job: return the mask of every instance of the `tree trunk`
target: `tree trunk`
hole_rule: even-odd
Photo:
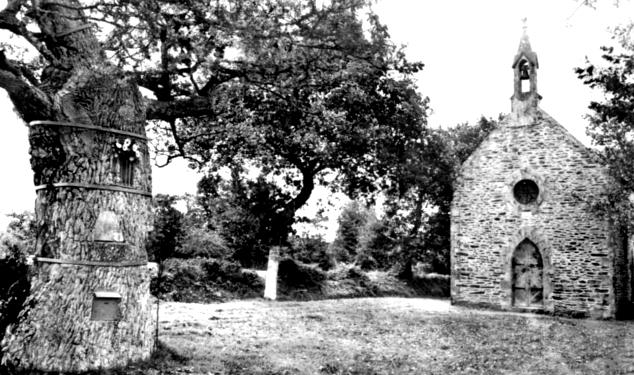
[[[397,276],[399,279],[406,280],[412,280],[413,278],[413,272],[412,268],[413,264],[413,260],[409,257],[400,267],[397,272]]]
[[[31,285],[32,308],[26,308],[22,321],[9,327],[2,343],[3,363],[22,369],[66,372],[123,365],[149,357],[154,347],[154,321],[152,316],[145,244],[151,221],[151,170],[145,132],[145,106],[136,83],[107,62],[90,28],[82,28],[81,15],[67,7],[58,7],[48,3],[47,11],[38,20],[41,30],[52,35],[64,35],[58,46],[48,46],[57,59],[44,73],[41,87],[19,90],[3,85],[24,121],[52,121],[60,123],[30,123],[31,163],[36,188],[37,254]],[[40,100],[31,111],[24,110],[25,92]],[[77,2],[57,0],[73,5]],[[132,133],[123,135],[112,130]],[[93,128],[78,127],[74,125],[87,125]]]

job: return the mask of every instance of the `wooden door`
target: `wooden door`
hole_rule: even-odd
[[[514,253],[512,262],[513,272],[513,305],[517,307],[538,307],[543,305],[543,264],[541,256],[535,244],[526,238],[517,247]]]

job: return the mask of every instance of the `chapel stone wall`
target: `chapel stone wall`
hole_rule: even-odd
[[[575,139],[560,125],[543,111],[538,109],[533,124],[519,126],[510,115],[480,146],[463,166],[454,196],[452,211],[451,245],[452,269],[451,294],[453,303],[483,305],[505,309],[512,309],[511,285],[512,281],[511,260],[515,249],[520,242],[527,238],[537,245],[543,260],[543,311],[553,313],[573,313],[605,318],[614,317],[615,310],[613,251],[617,241],[608,223],[589,212],[579,198],[599,194],[605,189],[607,178],[605,170],[587,148]],[[536,182],[539,188],[539,196],[535,202],[525,205],[518,202],[512,191],[517,181],[528,179]]]

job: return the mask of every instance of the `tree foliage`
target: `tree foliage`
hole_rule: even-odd
[[[390,176],[396,172],[393,156],[408,147],[408,142],[420,138],[427,111],[427,101],[418,94],[409,75],[421,69],[423,64],[407,62],[402,49],[390,42],[386,27],[382,25],[365,0],[299,1],[271,0],[262,2],[241,0],[220,3],[203,1],[130,3],[100,9],[94,14],[111,22],[123,20],[125,26],[116,28],[107,40],[120,66],[130,68],[138,78],[139,84],[152,92],[157,99],[148,106],[148,118],[154,120],[155,134],[166,141],[156,149],[169,160],[175,157],[186,157],[194,164],[213,173],[221,166],[257,166],[266,175],[280,176],[283,185],[294,193],[283,208],[290,216],[307,202],[317,182],[327,182],[324,178],[329,172],[339,171],[336,187],[353,194],[375,192],[379,176]]]
[[[149,239],[147,248],[149,259],[160,263],[161,262],[176,255],[177,251],[181,244],[184,235],[183,220],[183,214],[178,210],[174,206],[177,201],[178,197],[163,194],[159,194],[154,197],[155,208],[154,209],[154,226]]]
[[[350,200],[343,208],[337,220],[338,226],[335,238],[330,247],[330,251],[338,262],[354,262],[358,252],[363,228],[373,214],[367,206],[356,200]]]
[[[3,276],[0,279],[0,340],[5,336],[8,325],[17,323],[21,318],[21,313],[31,305],[33,301],[27,304],[31,286],[29,278],[29,266],[26,258],[25,245],[25,240],[18,237],[15,230],[0,234],[0,274]],[[21,218],[28,217],[28,213],[16,215]],[[0,361],[2,358],[4,352],[0,351]]]
[[[247,179],[240,168],[236,167],[232,170],[230,178],[226,180],[217,175],[209,175],[200,180],[198,187],[198,201],[208,218],[208,228],[218,233],[231,252],[232,259],[241,263],[244,267],[263,266],[266,262],[270,246],[288,246],[288,236],[292,231],[292,226],[295,221],[295,216],[284,210],[286,203],[291,197],[260,174],[255,180]]]
[[[368,270],[373,269],[388,270],[392,268],[395,260],[393,256],[394,250],[398,242],[398,239],[390,223],[386,218],[378,219],[371,216],[360,230],[361,234],[355,262],[361,269]]]
[[[186,0],[182,1],[74,0],[29,2],[14,0],[0,14],[0,27],[27,40],[36,56],[33,60],[16,45],[9,45],[0,57],[0,86],[9,90],[11,99],[25,121],[72,117],[77,123],[89,115],[80,105],[62,103],[64,117],[56,114],[55,93],[81,79],[76,66],[90,69],[92,59],[98,58],[107,69],[124,73],[125,79],[146,90],[144,113],[139,116],[148,120],[159,162],[182,156],[211,175],[224,166],[255,166],[290,195],[282,208],[289,217],[307,202],[316,183],[328,183],[326,176],[333,172],[338,174],[331,187],[355,195],[372,195],[403,175],[401,165],[415,145],[426,137],[427,99],[418,94],[411,75],[424,67],[422,63],[408,61],[402,48],[391,41],[386,27],[371,10],[372,0],[264,0]],[[73,40],[78,35],[87,36],[86,43],[79,47]]]
[[[37,238],[35,216],[32,211],[24,211],[20,213],[13,212],[6,215],[8,217],[12,219],[7,226],[6,234],[12,237],[17,245],[24,254],[34,255],[36,236]]]
[[[449,271],[450,204],[453,198],[454,186],[460,167],[485,138],[497,125],[498,121],[481,117],[475,125],[461,124],[451,128],[435,130],[425,143],[420,145],[421,150],[412,153],[412,161],[406,165],[407,169],[399,189],[388,190],[385,206],[385,219],[389,224],[391,234],[389,238],[399,238],[393,243],[395,260],[400,266],[399,274],[405,278],[411,278],[411,265],[418,260],[431,264],[433,271],[444,273]]]
[[[319,234],[310,234],[305,233],[302,235],[295,235],[290,238],[290,243],[291,245],[289,253],[290,258],[308,264],[316,264],[323,270],[329,270],[335,265],[333,257],[329,250],[329,243]]]
[[[594,145],[599,146],[599,154],[603,161],[608,167],[609,174],[613,182],[606,193],[600,196],[586,197],[579,197],[586,200],[596,212],[612,220],[621,230],[632,229],[634,206],[631,199],[634,189],[634,167],[632,163],[634,155],[634,46],[630,43],[624,43],[620,52],[613,47],[602,47],[604,67],[587,61],[586,66],[574,69],[578,76],[588,87],[601,91],[604,95],[604,99],[600,101],[592,101],[588,108],[593,112],[585,117],[590,121],[587,131]]]

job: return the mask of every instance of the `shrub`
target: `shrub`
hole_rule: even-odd
[[[0,240],[0,275],[3,275],[0,279],[0,342],[4,336],[7,328],[10,324],[19,323],[20,315],[24,308],[28,297],[30,293],[29,268],[26,257],[26,250],[22,246],[23,242],[9,234],[3,234]],[[0,360],[3,354],[0,353]]]
[[[377,269],[378,264],[374,257],[364,251],[362,251],[357,254],[355,264],[356,264],[363,270],[373,270]]]
[[[198,302],[202,303],[240,298],[252,298],[262,296],[264,288],[264,283],[256,274],[243,271],[238,264],[227,261],[221,261],[213,259],[195,258],[186,260],[172,258],[163,263],[163,271],[161,277],[153,280],[151,286],[152,293],[166,300],[181,302]]]
[[[180,247],[175,250],[174,257],[183,258],[192,258],[201,257],[205,258],[226,259],[231,255],[231,250],[225,245],[223,240],[217,233],[206,228],[196,227],[190,227],[192,228],[187,228]]]
[[[278,280],[288,287],[298,289],[320,289],[324,280],[326,279],[326,275],[319,269],[302,264],[292,259],[287,258],[280,261],[278,271]]]
[[[416,292],[418,296],[437,297],[450,297],[450,275],[432,274],[428,274],[423,276],[414,276],[408,283]]]
[[[320,259],[319,264],[318,262],[318,267],[325,271],[328,271],[334,268],[336,265],[334,258],[331,253],[327,252],[327,256]]]
[[[343,280],[347,279],[354,280],[368,280],[367,276],[362,270],[357,267],[353,265],[348,265],[342,264],[327,273],[327,278],[330,280]]]
[[[207,281],[210,282],[218,288],[229,291],[234,295],[241,298],[252,297],[261,297],[264,290],[264,283],[255,272],[246,272],[241,268],[239,264],[227,261],[207,260],[202,265]]]
[[[323,270],[331,269],[334,265],[334,257],[328,248],[328,244],[321,235],[306,235],[302,236],[295,236],[291,238],[291,246],[290,253],[292,258],[300,262],[308,264],[316,264]]]

